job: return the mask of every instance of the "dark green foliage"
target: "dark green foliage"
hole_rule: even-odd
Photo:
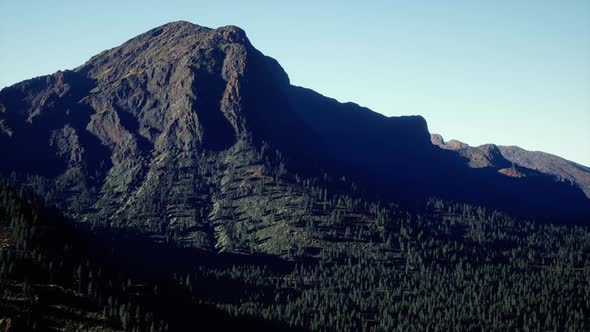
[[[63,220],[59,214],[24,194],[5,189],[0,197],[5,217],[4,230],[16,250],[3,251],[0,272],[31,298],[31,290],[40,289],[30,276],[43,278],[41,283],[57,283],[93,304],[84,310],[102,318],[101,326],[138,330],[173,328],[180,329],[197,324],[192,310],[202,310],[201,305],[214,306],[237,319],[258,319],[285,323],[288,327],[318,330],[446,330],[450,327],[463,330],[508,330],[512,329],[585,330],[589,329],[590,287],[590,234],[585,226],[569,226],[517,219],[501,213],[469,205],[432,200],[408,210],[391,203],[382,203],[362,192],[349,180],[321,174],[313,178],[285,173],[283,156],[266,145],[259,151],[248,145],[238,145],[223,154],[195,159],[196,175],[182,185],[191,173],[166,172],[158,181],[168,181],[173,191],[148,203],[140,200],[133,211],[144,213],[109,224],[116,228],[105,227],[104,221],[91,219],[85,224],[94,230],[64,222],[47,228],[47,221]],[[122,230],[139,229],[139,234],[153,234],[137,246],[122,232],[124,241],[112,238]],[[39,310],[29,306],[25,321],[30,327],[48,323],[35,316]],[[235,254],[200,253],[186,247],[188,243]],[[155,214],[146,221],[145,216],[162,207],[173,220],[159,220]],[[277,255],[286,260],[267,260],[261,253]],[[201,208],[188,210],[199,201]],[[157,237],[164,231],[166,238]]]
[[[201,304],[190,296],[190,280],[186,279],[184,284],[178,285],[172,277],[174,269],[161,271],[156,268],[164,261],[152,260],[152,256],[140,257],[151,250],[154,254],[166,250],[152,246],[151,242],[117,235],[115,231],[94,229],[91,233],[84,225],[74,224],[62,216],[57,210],[45,207],[43,203],[33,196],[15,191],[2,182],[0,188],[0,319],[10,318],[13,331],[77,330],[90,330],[111,331],[115,330],[148,331],[191,330],[190,325],[197,320],[203,325],[216,324],[222,329],[231,329],[235,326],[243,326],[261,330],[275,330],[278,325],[256,321],[233,319],[213,307]]]
[[[235,315],[257,315],[269,319],[283,320],[294,326],[302,326],[314,330],[440,330],[456,329],[461,330],[553,330],[584,331],[590,327],[589,311],[590,307],[590,234],[585,227],[541,225],[467,205],[430,201],[425,214],[400,219],[387,219],[384,226],[389,238],[385,243],[375,243],[361,250],[351,247],[338,250],[324,250],[320,260],[302,261],[288,274],[278,274],[245,266],[224,271],[206,272],[246,282],[249,289],[271,288],[274,296],[269,302],[270,293],[256,292],[235,304],[219,305]],[[392,249],[392,243],[399,244],[400,251]]]
[[[404,212],[397,207],[371,203],[314,186],[314,180],[299,180],[303,187],[311,190],[309,216],[301,222],[301,239],[279,250],[289,261],[275,259],[270,256],[212,254],[125,236],[123,241],[99,235],[116,234],[114,230],[93,230],[95,235],[66,221],[54,210],[46,208],[32,197],[5,187],[0,191],[2,248],[0,260],[2,311],[27,329],[43,329],[50,326],[107,330],[117,329],[149,331],[180,330],[218,320],[232,322],[211,308],[215,306],[236,319],[252,319],[283,322],[289,327],[316,330],[501,330],[588,330],[590,301],[590,234],[586,227],[534,223],[472,206],[431,200],[418,212]],[[75,318],[65,318],[48,310],[50,302],[78,310]],[[237,227],[236,238],[249,238],[239,233],[252,234]],[[252,245],[252,252],[259,251],[259,246]]]
[[[57,210],[44,207],[38,199],[21,191],[17,193],[3,183],[0,187],[0,232],[4,240],[0,253],[0,294],[2,298],[0,308],[1,316],[11,317],[16,330],[43,330],[57,328],[63,328],[77,330],[84,329],[115,330],[122,327],[129,330],[141,328],[145,325],[155,326],[152,331],[165,331],[165,324],[151,313],[149,321],[144,321],[142,317],[131,317],[129,313],[130,308],[139,307],[138,301],[134,300],[122,283],[122,277],[116,271],[106,270],[95,262],[91,262],[91,245],[86,241],[92,241],[91,235],[64,219]]]

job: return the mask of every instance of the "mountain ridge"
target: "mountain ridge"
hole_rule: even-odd
[[[457,151],[470,160],[470,165],[476,165],[477,161],[475,155],[482,154],[485,147],[493,147],[498,152],[505,161],[501,162],[506,169],[506,162],[525,169],[529,176],[532,175],[531,170],[554,176],[561,181],[570,181],[574,183],[578,186],[585,192],[586,196],[590,198],[590,168],[580,164],[552,154],[540,151],[530,151],[517,146],[507,146],[491,144],[486,144],[475,147],[472,147],[465,143],[455,140],[445,142],[442,136],[438,134],[431,134],[431,140],[433,144],[442,148],[450,150]],[[492,163],[486,166],[498,166],[498,163]],[[522,176],[526,176],[526,174],[518,173]]]
[[[231,251],[249,250],[249,246],[273,253],[286,252],[277,245],[285,239],[274,234],[298,231],[308,221],[318,223],[337,211],[318,217],[311,201],[321,192],[323,203],[330,200],[327,191],[350,200],[362,198],[369,201],[402,202],[410,205],[432,196],[489,205],[518,213],[559,218],[576,218],[589,211],[587,199],[573,187],[543,177],[511,179],[483,169],[471,170],[461,158],[432,146],[426,121],[422,116],[388,117],[352,103],[340,103],[311,90],[291,85],[287,74],[277,61],[254,49],[243,30],[232,26],[210,29],[184,22],[174,22],[151,30],[94,57],[76,69],[21,82],[0,91],[0,151],[6,158],[0,171],[66,211],[74,219],[142,232],[159,240],[172,239],[184,245]],[[351,221],[369,218],[363,213],[350,213]],[[285,242],[287,246],[303,240],[297,235]],[[566,203],[557,204],[554,197],[566,198]]]

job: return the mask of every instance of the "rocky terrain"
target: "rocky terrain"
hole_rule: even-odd
[[[287,75],[275,60],[262,54],[252,46],[243,30],[233,26],[211,29],[185,22],[174,22],[149,31],[115,48],[102,52],[74,70],[36,78],[3,89],[0,93],[0,150],[5,157],[0,169],[5,175],[61,207],[77,220],[136,230],[162,240],[172,238],[185,245],[226,250],[251,242],[232,220],[238,217],[250,231],[260,222],[270,229],[253,237],[261,248],[274,247],[263,242],[283,241],[269,234],[283,232],[304,220],[306,203],[321,190],[356,196],[349,188],[356,187],[363,196],[410,203],[431,196],[470,201],[521,213],[578,218],[589,211],[589,201],[573,187],[541,177],[530,180],[512,181],[485,171],[474,171],[453,155],[441,153],[430,142],[426,121],[420,117],[386,117],[352,103],[343,104],[307,89],[291,86]],[[496,149],[489,149],[469,164],[503,163],[500,168],[509,167]],[[568,199],[566,205],[554,201],[557,196]]]
[[[472,147],[465,143],[456,140],[452,140],[445,142],[442,136],[437,134],[431,134],[431,142],[442,149],[456,151],[468,160],[468,165],[475,168],[486,167],[499,168],[499,172],[509,176],[523,177],[539,175],[539,173],[553,175],[558,181],[568,181],[573,183],[583,190],[590,199],[590,168],[551,154],[538,151],[529,151],[516,146],[497,146],[493,144],[487,144],[476,147]]]
[[[516,146],[498,146],[503,156],[508,160],[515,164],[544,173],[556,176],[558,179],[570,181],[579,186],[586,194],[590,199],[590,168],[548,153],[537,151],[529,151]]]

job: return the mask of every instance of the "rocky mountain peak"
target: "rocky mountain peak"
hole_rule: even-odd
[[[505,193],[534,192],[527,187],[500,179],[494,168],[510,168],[510,163],[498,157],[497,149],[475,149],[454,140],[445,145],[452,149],[461,148],[463,154],[472,160],[470,167],[486,169],[476,174],[463,168],[464,159],[451,151],[442,151],[432,146],[426,122],[421,116],[388,117],[352,103],[341,103],[311,90],[290,85],[288,76],[278,62],[254,49],[244,31],[234,26],[212,29],[181,21],[160,26],[99,54],[78,68],[21,82],[0,91],[0,151],[6,158],[0,165],[0,173],[11,174],[43,196],[84,220],[104,220],[155,234],[184,234],[188,242],[225,243],[227,232],[217,237],[218,218],[226,208],[226,198],[242,196],[251,190],[261,196],[268,179],[284,174],[334,175],[339,178],[350,178],[377,196],[408,199],[437,194],[473,198],[483,202],[487,197],[477,190],[493,182],[496,191]],[[493,203],[497,206],[515,206],[509,196]],[[530,201],[538,206],[542,197],[532,196]],[[575,192],[571,192],[573,204],[579,204]],[[442,136],[432,142],[444,143]]]
[[[252,134],[248,121],[265,121],[258,118],[253,120],[254,107],[246,95],[263,92],[252,87],[268,86],[266,93],[272,94],[289,84],[288,76],[276,61],[265,56],[251,45],[244,31],[236,26],[228,26],[212,29],[182,21],[163,25],[133,38],[119,46],[101,53],[73,71],[80,76],[91,81],[93,86],[81,102],[93,110],[88,129],[101,139],[101,143],[122,154],[135,156],[142,149],[153,147],[161,151],[173,148],[187,151],[202,147],[217,149],[227,147],[234,143],[237,137]]]
[[[191,68],[205,66],[210,69],[216,65],[215,61],[223,63],[225,57],[240,61],[241,67],[245,65],[244,59],[249,52],[258,53],[252,46],[243,30],[234,26],[227,26],[216,29],[211,29],[183,21],[163,25],[131,39],[120,46],[103,52],[93,57],[86,63],[75,70],[84,73],[98,81],[113,81],[140,74],[158,67],[172,67]]]
[[[445,143],[444,139],[443,139],[442,135],[433,133],[431,135],[431,143],[434,145],[441,146],[439,145],[444,145]]]

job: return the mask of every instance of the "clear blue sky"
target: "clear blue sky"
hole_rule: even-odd
[[[472,145],[487,143],[510,144],[556,154],[590,166],[590,0],[402,1],[224,1],[220,0],[152,1],[54,1],[0,0],[0,88],[31,77],[76,67],[101,50],[111,48],[140,33],[169,21],[184,20],[211,27],[233,24],[242,27],[257,48],[278,60],[290,75],[293,84],[305,86],[342,101],[353,101],[387,115],[421,114],[427,119],[431,132],[441,133],[446,139],[456,138]]]

